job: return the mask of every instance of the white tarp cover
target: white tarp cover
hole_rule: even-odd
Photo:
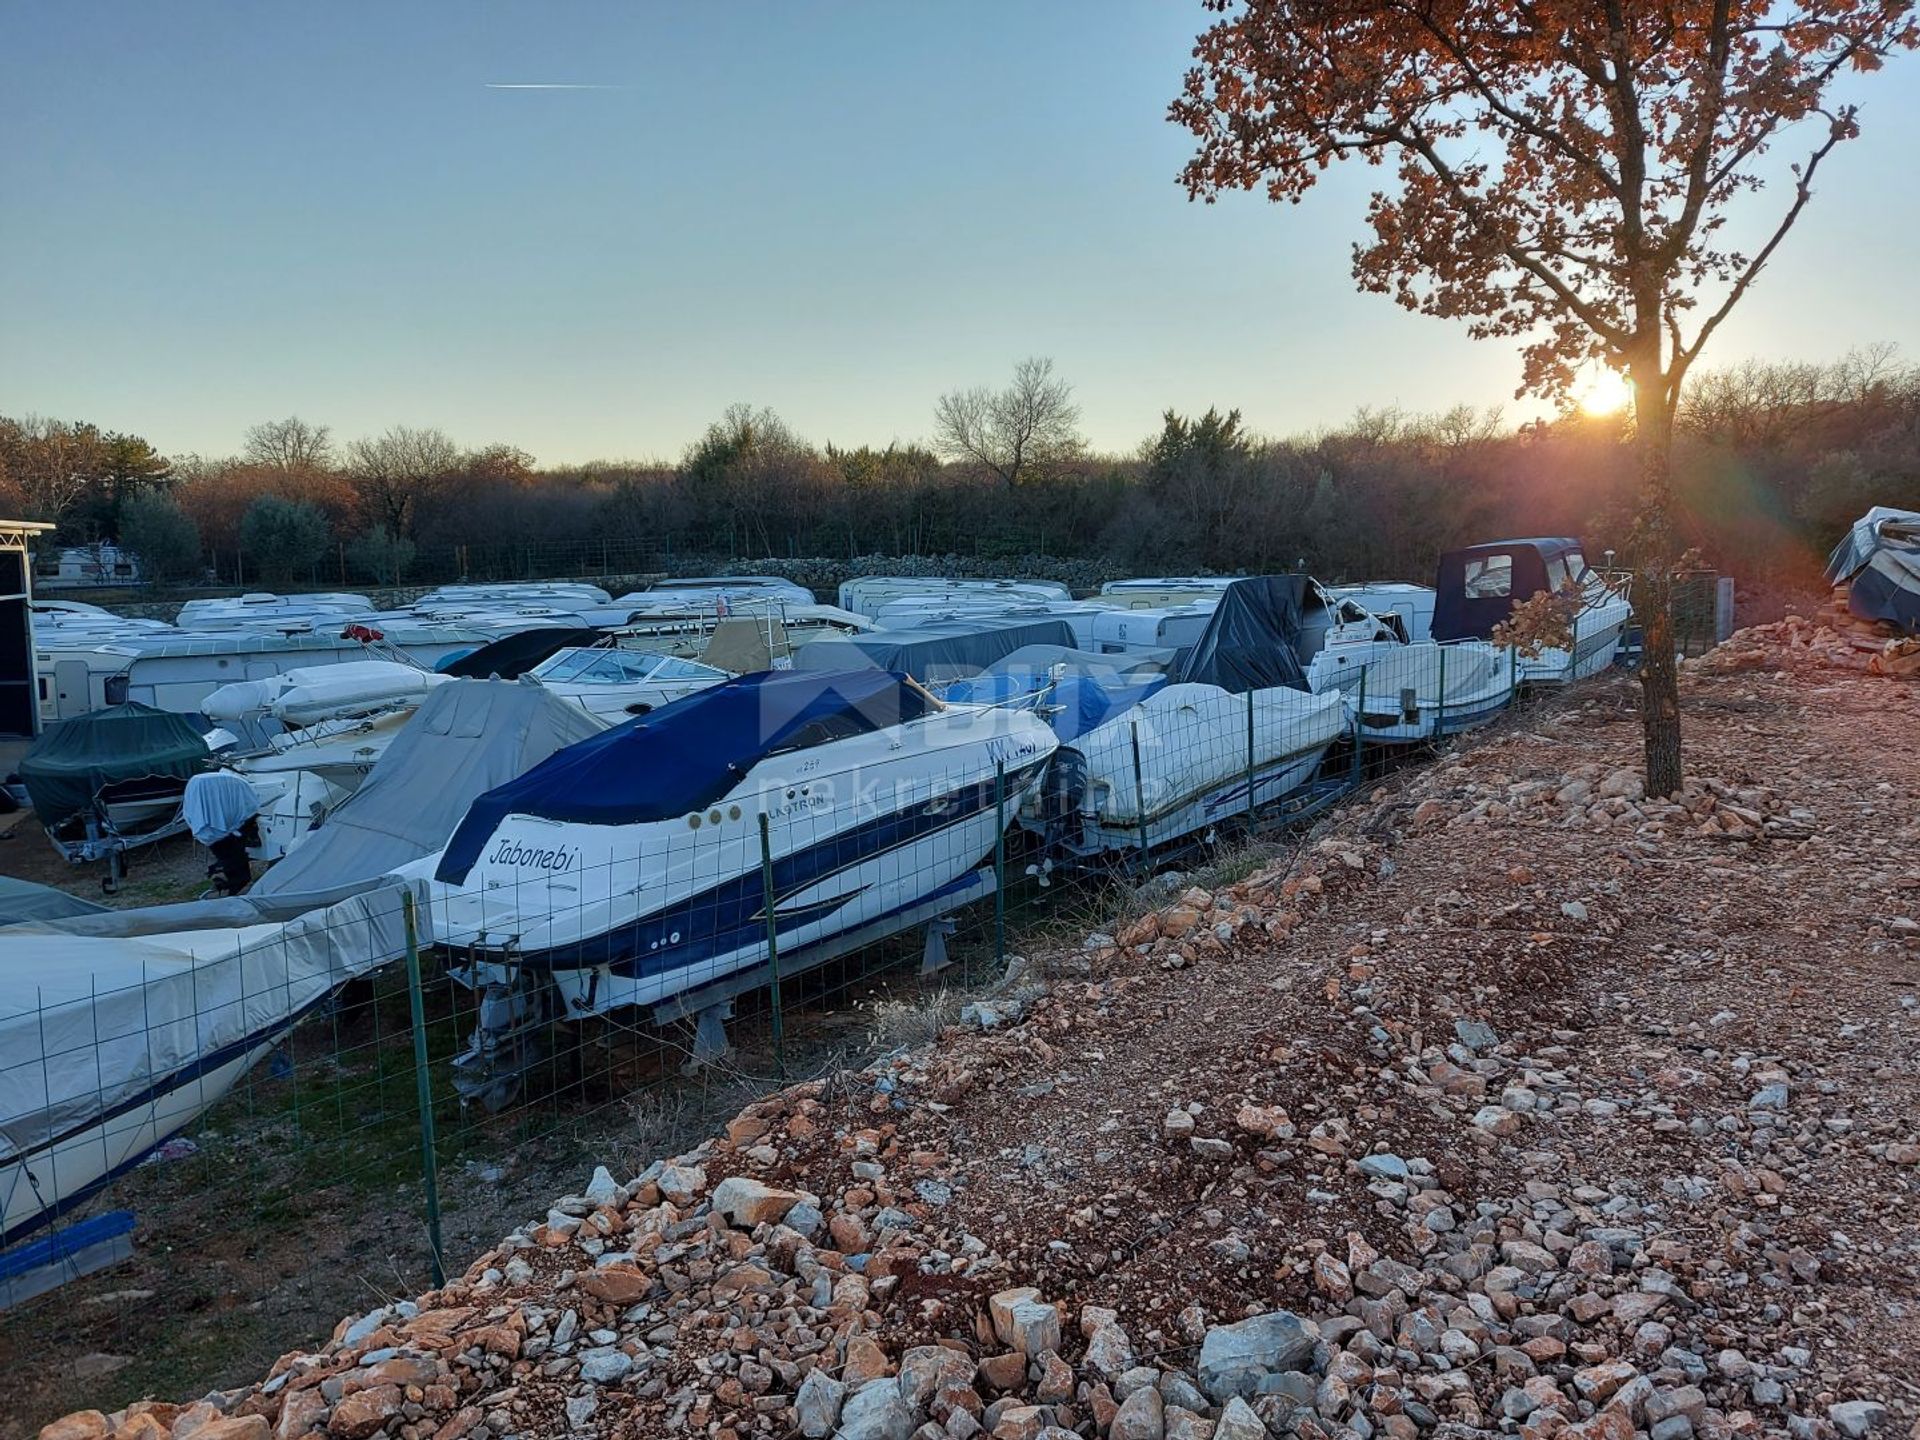
[[[268,678],[233,682],[215,689],[200,703],[200,712],[217,721],[243,719],[262,710],[292,724],[305,724],[330,715],[368,711],[385,705],[416,701],[449,677],[395,661],[365,660],[293,669]]]
[[[237,833],[247,820],[259,812],[260,804],[252,785],[240,776],[227,771],[217,771],[189,777],[182,805],[182,813],[195,840],[209,846],[227,836]]]
[[[1077,740],[1072,748],[1084,756],[1090,787],[1101,786],[1097,810],[1104,824],[1137,824],[1143,817],[1142,800],[1134,781],[1133,754],[1137,736],[1141,787],[1145,790],[1144,818],[1150,819],[1201,792],[1245,773],[1248,766],[1248,708],[1253,710],[1253,763],[1256,768],[1332,743],[1345,729],[1344,709],[1338,693],[1316,695],[1283,686],[1233,694],[1210,684],[1173,684]]]
[[[284,1025],[339,985],[405,953],[402,899],[408,888],[395,884],[286,922],[128,937],[73,936],[19,925],[0,932],[0,1162],[12,1158],[150,1090],[157,1082]],[[422,927],[429,907],[416,905]]]

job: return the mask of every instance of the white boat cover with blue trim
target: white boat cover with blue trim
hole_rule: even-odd
[[[286,922],[113,936],[78,935],[49,926],[19,925],[0,930],[0,1238],[8,1239],[63,1212],[207,1110],[308,1011],[344,983],[406,953],[402,898],[410,887],[394,884]],[[423,928],[429,907],[419,903],[415,909]]]

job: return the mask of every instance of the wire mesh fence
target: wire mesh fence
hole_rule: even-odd
[[[876,703],[756,720],[758,741],[710,771],[611,745],[567,805],[472,811],[431,871],[286,921],[223,922],[185,931],[67,931],[36,940],[35,983],[0,997],[0,1186],[8,1247],[0,1253],[0,1357],[17,1434],[77,1405],[196,1393],[259,1373],[285,1350],[322,1339],[340,1316],[421,1291],[606,1166],[620,1177],[716,1128],[750,1096],[889,1046],[930,1038],[1007,971],[1010,953],[1047,942],[1072,944],[1129,901],[1113,889],[1297,830],[1360,785],[1505,712],[1520,691],[1585,675],[1611,657],[1619,627],[1531,656],[1476,640],[1313,658],[1306,689],[1155,684],[1106,710],[1047,675],[991,704],[940,704],[915,685],[880,688]]]

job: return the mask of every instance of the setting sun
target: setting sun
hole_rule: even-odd
[[[1612,369],[1601,369],[1584,378],[1575,387],[1575,400],[1580,410],[1587,415],[1598,416],[1614,414],[1625,408],[1632,396],[1626,376]]]

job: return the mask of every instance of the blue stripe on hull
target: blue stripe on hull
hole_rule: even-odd
[[[279,1043],[303,1018],[332,995],[337,985],[302,1009],[250,1035],[202,1055],[137,1094],[14,1157],[0,1172],[18,1166],[25,1179],[32,1179],[31,1165],[38,1160],[52,1160],[52,1153],[90,1131],[102,1129],[116,1120],[131,1114],[245,1056],[249,1050]],[[63,1195],[58,1201],[0,1231],[0,1243],[8,1243],[51,1222],[85,1202],[116,1179],[138,1166],[153,1150],[186,1127],[225,1096],[216,1097],[192,1116],[185,1116],[172,1128],[156,1128],[155,1138],[138,1153],[85,1186]],[[243,1069],[235,1078],[235,1083],[246,1073]]]
[[[757,866],[697,894],[586,939],[518,954],[514,960],[528,968],[561,971],[608,967],[616,974],[631,979],[720,958],[765,943],[764,880]],[[826,840],[773,860],[773,887],[776,897],[799,894],[885,854],[980,817],[996,805],[996,781],[990,777],[942,797],[871,819]],[[775,901],[776,937],[821,923],[860,897],[868,887],[857,884],[839,894],[793,907]],[[1006,773],[1005,795],[1010,819],[1022,792],[1044,768],[1044,761]],[[982,857],[966,856],[962,868],[968,868]]]

